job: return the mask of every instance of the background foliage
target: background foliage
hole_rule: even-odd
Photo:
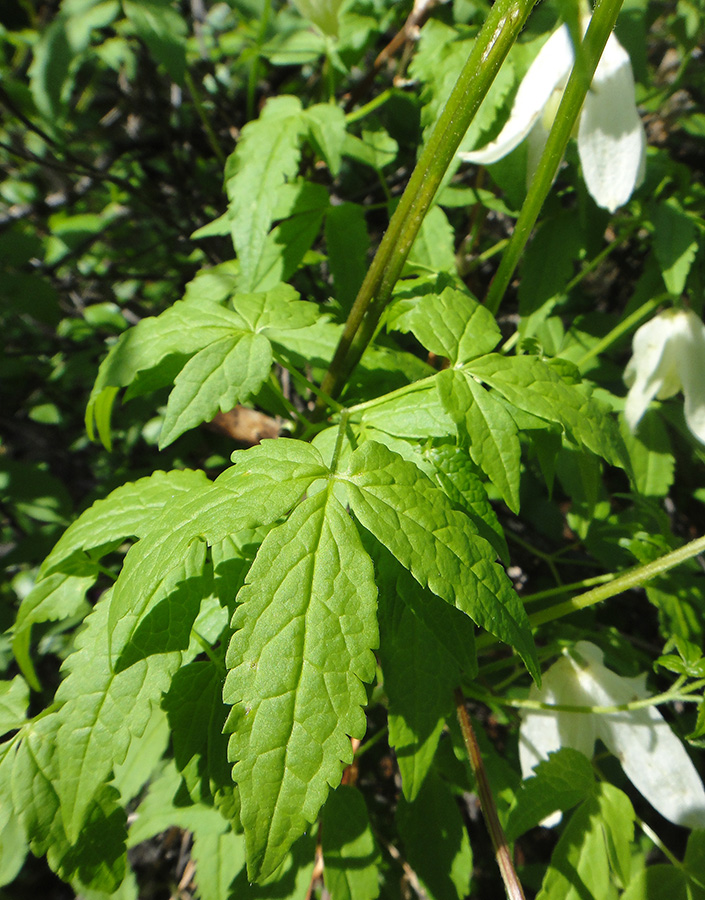
[[[348,429],[314,415],[316,395],[371,256],[490,6],[465,0],[435,6],[417,35],[404,2],[350,0],[320,29],[310,9],[267,0],[222,3],[114,0],[24,1],[2,10],[0,241],[2,554],[7,576],[2,583],[0,805],[0,877],[9,897],[64,890],[88,897],[193,895],[299,897],[328,891],[334,900],[374,900],[375,896],[496,897],[502,891],[454,711],[454,687],[469,696],[492,789],[528,894],[632,898],[705,895],[703,834],[666,823],[633,789],[611,757],[594,769],[565,748],[543,769],[543,791],[566,776],[577,783],[558,832],[536,828],[544,812],[518,774],[516,701],[527,698],[532,673],[579,637],[596,641],[622,676],[649,670],[652,693],[668,691],[679,674],[699,683],[705,614],[702,565],[695,559],[599,607],[551,622],[551,608],[630,567],[656,559],[702,534],[705,451],[685,428],[680,400],[655,404],[632,436],[620,418],[631,334],[662,305],[682,300],[702,316],[705,140],[702,2],[625,2],[616,31],[630,54],[649,143],[646,180],[627,206],[610,218],[586,193],[572,145],[497,320],[480,305],[525,196],[522,148],[487,171],[454,163],[411,251],[380,330],[339,400],[354,411]],[[299,687],[301,704],[327,701],[331,733],[297,734],[293,774],[283,766],[284,807],[267,795],[271,771],[259,772],[292,672],[263,688],[249,662],[254,648],[281,661],[307,634],[292,634],[298,613],[282,604],[292,572],[313,598],[333,598],[314,608],[316,640]],[[538,44],[557,23],[562,4],[538,5],[462,144],[468,150],[496,134]],[[705,717],[683,700],[664,709],[677,734],[690,737],[696,766]],[[524,608],[540,625],[535,652]],[[248,726],[252,710],[267,726],[263,737]],[[313,546],[330,562],[322,570],[310,561]],[[375,66],[377,55],[397,33],[401,38]],[[472,577],[456,560],[473,560]]]

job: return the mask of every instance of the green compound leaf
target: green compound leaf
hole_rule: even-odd
[[[521,449],[516,425],[504,406],[488,391],[470,377],[454,368],[440,372],[436,382],[443,404],[456,423],[461,441],[466,445],[473,460],[485,473],[499,491],[506,504],[514,513],[519,511],[520,465]]]
[[[321,838],[324,863],[325,886],[333,900],[374,900],[381,893],[377,865],[379,854],[372,832],[364,799],[361,793],[353,786],[341,785],[329,797],[323,811]]]
[[[241,817],[247,840],[249,877],[252,881],[272,874],[296,839],[312,824],[329,791],[341,781],[342,765],[353,761],[349,736],[363,738],[366,726],[363,710],[367,698],[362,681],[371,681],[376,668],[372,649],[377,646],[376,590],[372,563],[348,514],[329,488],[307,498],[283,524],[272,530],[264,541],[238,597],[239,603],[233,619],[234,634],[225,660],[229,670],[223,699],[233,706],[225,728],[232,733],[229,750],[242,801]]]
[[[225,184],[229,202],[229,212],[233,242],[240,265],[239,286],[242,291],[251,291],[257,288],[256,274],[265,246],[267,235],[274,219],[279,189],[296,176],[301,152],[301,142],[308,128],[300,101],[294,96],[280,96],[269,99],[257,120],[249,122],[243,129],[236,149],[226,163]]]
[[[465,365],[465,371],[496,390],[516,408],[546,421],[560,424],[571,438],[614,465],[624,467],[626,452],[614,418],[608,414],[607,408],[587,395],[582,385],[566,382],[556,368],[535,357],[525,356],[504,357],[498,354],[490,354]]]
[[[470,518],[455,510],[446,496],[415,466],[381,444],[369,441],[353,453],[346,474],[338,476],[347,484],[350,505],[356,517],[412,574],[419,583],[467,614],[479,625],[516,649],[534,678],[540,679],[535,649],[527,616],[506,575],[496,563],[494,550],[477,532]]]

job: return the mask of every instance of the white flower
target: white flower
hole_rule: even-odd
[[[626,398],[625,413],[627,423],[633,432],[653,398],[661,400],[673,397],[681,388],[685,398],[684,409],[686,424],[697,439],[705,444],[705,325],[693,311],[688,309],[670,309],[660,313],[637,330],[633,339],[633,355],[626,368],[624,378],[630,389]]]
[[[529,777],[536,764],[561,747],[570,747],[592,757],[596,739],[600,739],[619,760],[626,775],[635,787],[658,812],[673,823],[692,828],[705,826],[705,789],[684,747],[654,706],[608,714],[559,712],[544,710],[526,710],[520,730],[519,752],[523,778]],[[571,651],[550,667],[543,677],[541,691],[532,686],[530,699],[553,705],[590,706],[610,706],[621,705],[650,696],[645,686],[646,673],[634,678],[622,677],[603,666],[603,652],[591,642],[579,641]],[[543,824],[555,824],[556,818],[552,817]]]
[[[629,200],[633,191],[643,180],[645,166],[646,136],[635,105],[634,82],[629,56],[614,35],[610,35],[599,63],[580,115],[578,127],[578,150],[588,190],[598,205],[612,212]],[[459,154],[463,160],[480,164],[490,164],[506,156],[526,137],[529,142],[529,159],[527,182],[532,179],[575,59],[574,49],[567,24],[553,33],[542,47],[519,86],[508,121],[495,141],[473,152]],[[585,14],[581,21],[583,34],[587,29],[591,16]]]

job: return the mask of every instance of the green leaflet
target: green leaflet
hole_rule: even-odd
[[[239,286],[244,292],[257,289],[256,271],[274,215],[279,188],[297,174],[301,150],[300,145],[306,126],[300,101],[294,96],[280,96],[269,99],[257,120],[249,122],[243,129],[237,147],[226,163],[225,184],[228,197],[232,238],[240,265]]]
[[[27,842],[22,828],[17,817],[10,817],[8,809],[8,816],[4,824],[0,826],[0,886],[5,886],[13,881],[23,867],[28,850]]]
[[[425,455],[433,465],[435,479],[454,504],[464,509],[473,516],[480,534],[492,545],[498,556],[505,565],[509,564],[509,553],[503,529],[492,506],[489,501],[484,487],[467,453],[460,448],[450,445],[442,445],[426,451]]]
[[[445,409],[435,387],[435,380],[427,381],[418,385],[412,385],[397,396],[381,399],[363,412],[362,419],[363,423],[398,437],[410,438],[449,437],[455,430],[453,421]]]
[[[667,430],[662,418],[653,410],[647,410],[640,421],[638,435],[631,433],[625,421],[621,421],[620,431],[625,442],[632,469],[636,490],[645,496],[656,497],[665,497],[674,481],[675,460]]]
[[[346,313],[350,310],[367,271],[367,257],[370,241],[366,226],[364,208],[357,204],[347,202],[337,206],[331,206],[326,215],[325,230],[328,264],[333,280],[336,299]]]
[[[492,351],[501,338],[501,333],[493,316],[470,295],[454,286],[447,286],[438,294],[425,294],[406,312],[394,320],[393,327],[402,331],[411,331],[426,348],[438,355],[447,357],[454,366]]]
[[[234,465],[223,473],[208,490],[185,500],[179,497],[166,507],[149,535],[128,551],[122,572],[115,586],[109,617],[109,632],[113,631],[119,622],[127,618],[135,625],[150,607],[155,588],[171,569],[179,565],[185,552],[195,540],[203,540],[212,547],[228,536],[269,524],[289,512],[312,482],[329,474],[317,450],[301,441],[280,438],[276,440],[267,440],[252,449],[233,453]]]
[[[379,854],[372,832],[364,799],[359,790],[347,785],[340,785],[329,797],[324,808],[321,835],[326,889],[333,900],[374,900],[381,893],[377,865]]]
[[[213,418],[219,411],[226,412],[258,391],[268,375],[272,364],[271,344],[263,335],[234,333],[204,348],[189,360],[174,381],[174,389],[170,395],[158,446],[162,450],[187,430]]]
[[[397,593],[419,620],[454,659],[460,671],[471,677],[477,674],[477,661],[475,649],[475,627],[473,621],[461,610],[449,604],[427,589],[423,589],[406,568],[380,543],[369,533],[363,532],[363,543],[373,559],[380,596],[384,598]]]
[[[671,197],[653,208],[654,242],[654,250],[666,288],[674,297],[679,297],[685,288],[689,272],[697,254],[699,244],[696,220],[687,213],[675,197]]]
[[[58,714],[61,724],[55,741],[60,773],[57,786],[64,826],[69,840],[75,840],[83,827],[86,815],[96,794],[107,780],[113,767],[124,759],[132,737],[142,734],[150,715],[151,705],[166,690],[181,660],[180,650],[185,647],[204,592],[199,580],[205,559],[205,545],[199,541],[192,544],[183,561],[150,587],[150,598],[156,611],[152,619],[146,617],[139,630],[135,616],[126,616],[108,632],[110,596],[102,598],[86,621],[86,627],[77,640],[78,650],[68,658],[65,667],[69,674],[57,690],[57,701],[63,704]],[[111,669],[111,651],[124,666],[120,671]]]
[[[373,568],[352,522],[330,487],[307,498],[283,524],[272,530],[264,541],[238,597],[239,603],[232,622],[235,630],[227,655],[228,674],[223,699],[233,705],[225,730],[232,732],[229,750],[242,801],[241,817],[247,840],[249,878],[253,880],[273,873],[293,843],[313,822],[331,787],[339,784],[343,763],[351,763],[352,753],[349,736],[363,738],[366,726],[362,706],[367,702],[363,681],[371,681],[376,667],[371,650],[377,646],[376,597]]]
[[[438,374],[436,384],[445,408],[457,424],[461,443],[466,444],[473,460],[484,472],[501,493],[506,504],[515,512],[519,510],[520,465],[521,449],[516,425],[505,408],[493,395],[474,380],[456,369],[448,369]]]
[[[120,487],[85,511],[64,533],[42,565],[38,582],[22,602],[14,628],[13,651],[22,671],[36,690],[40,688],[29,651],[32,627],[35,623],[64,619],[89,609],[85,602],[85,594],[97,579],[99,571],[95,561],[128,538],[139,538],[148,532],[158,519],[165,504],[176,497],[183,496],[190,491],[210,484],[204,473],[188,470],[159,472]]]
[[[404,797],[410,802],[416,798],[431,765],[446,718],[453,710],[453,689],[459,685],[460,669],[444,645],[408,605],[409,593],[423,590],[398,563],[398,586],[387,583],[380,593],[379,606],[380,643],[379,655],[384,677],[384,688],[389,700],[388,720],[390,745],[394,748],[401,775]]]
[[[186,43],[188,28],[186,21],[168,0],[122,0],[122,6],[125,14],[138,35],[147,45],[154,56],[166,69],[171,79],[178,84],[183,85],[186,62]]]
[[[473,857],[465,826],[453,795],[448,786],[435,772],[430,772],[416,800],[412,804],[403,799],[399,803],[396,816],[400,835],[404,844],[405,857],[419,877],[432,900],[460,900],[470,894]]]
[[[57,572],[39,581],[29,593],[23,598],[13,631],[12,650],[20,670],[33,689],[40,690],[41,686],[30,651],[33,625],[40,622],[61,620],[90,612],[90,606],[86,599],[86,594],[96,581],[98,574],[97,567],[86,559],[87,575],[68,575]]]
[[[229,826],[226,820],[212,807],[201,803],[181,805],[178,796],[181,780],[173,761],[166,763],[160,774],[151,781],[144,798],[140,803],[136,819],[131,825],[128,837],[128,848],[131,848],[164,830],[174,826],[191,831],[196,835],[222,834],[228,830]]]
[[[522,834],[538,824],[547,816],[557,810],[565,811],[593,794],[596,782],[593,768],[589,760],[579,751],[566,747],[549,755],[549,759],[538,764],[535,769],[536,775],[524,781],[521,789],[515,796],[515,801],[508,814],[508,819],[505,830],[509,841],[513,841]]]
[[[111,785],[118,790],[123,808],[125,808],[140,795],[148,781],[159,768],[164,753],[168,752],[171,736],[166,713],[153,702],[150,712],[148,722],[139,740],[133,740],[123,761],[114,767]]]
[[[583,445],[612,464],[624,467],[626,454],[615,421],[607,412],[606,408],[587,395],[581,385],[566,382],[552,366],[535,357],[525,356],[504,357],[498,354],[489,354],[464,366],[466,372],[492,387],[520,410],[548,421],[560,424],[574,441]]]
[[[101,365],[86,409],[86,427],[92,440],[96,429],[108,447],[111,409],[119,388],[128,387],[126,399],[175,383],[175,387],[170,396],[159,446],[164,447],[186,430],[212,418],[220,409],[225,411],[258,391],[269,373],[272,359],[271,340],[282,340],[291,332],[311,326],[318,319],[318,308],[315,304],[299,300],[297,292],[288,285],[280,284],[257,294],[235,294],[231,309],[209,299],[197,298],[179,301],[159,316],[144,319],[120,337]]]
[[[570,210],[548,218],[538,227],[522,258],[521,279],[518,291],[519,307],[521,318],[519,329],[522,337],[534,336],[538,327],[560,300],[565,296],[566,286],[574,274],[576,261],[580,256],[584,240],[581,230],[581,221]],[[551,264],[547,266],[546,261],[550,253]]]
[[[356,517],[412,574],[418,582],[467,614],[479,625],[516,649],[534,678],[540,679],[533,641],[526,613],[502,569],[494,562],[495,554],[490,545],[478,535],[470,519],[454,509],[446,496],[416,467],[382,445],[369,441],[352,454],[346,474],[339,476],[345,479],[351,507]]]
[[[215,666],[212,661],[193,661],[179,670],[174,677],[169,691],[163,701],[173,738],[173,748],[175,764],[182,776],[193,801],[210,803],[218,791],[231,792],[233,788],[230,767],[227,757],[227,737],[222,733],[227,711],[222,699],[224,668]]]
[[[112,892],[125,875],[125,860],[126,818],[124,812],[117,804],[117,793],[111,786],[103,785],[89,803],[84,827],[73,842],[69,840],[63,826],[57,791],[59,773],[55,747],[57,715],[51,714],[23,726],[15,746],[2,762],[0,780],[4,782],[9,773],[5,766],[10,763],[12,800],[16,815],[35,854],[46,854],[50,867],[66,881],[77,880],[85,886]]]
[[[424,274],[429,272],[456,273],[456,262],[454,248],[454,232],[446,215],[439,206],[432,206],[424,218],[423,222],[405,263],[404,271],[405,275],[415,272],[420,272]]]
[[[314,145],[328,166],[332,175],[337,176],[340,170],[342,153],[346,135],[346,125],[345,114],[341,108],[331,103],[320,103],[307,108],[303,116],[309,128],[309,139]]]
[[[168,472],[157,471],[149,476],[121,486],[110,493],[106,498],[97,501],[78,518],[64,533],[44,561],[40,570],[40,577],[44,578],[58,571],[71,573],[73,560],[77,558],[83,560],[90,550],[92,559],[100,558],[95,551],[130,537],[140,538],[150,530],[167,502],[177,496],[182,496],[192,490],[206,487],[210,483],[202,471],[184,470],[175,470]]]
[[[19,728],[25,722],[29,703],[29,687],[22,677],[18,675],[10,680],[0,682],[0,736],[5,734],[9,731]],[[0,813],[1,821],[2,813]]]
[[[634,814],[627,796],[610,784],[600,783],[595,786],[593,795],[578,807],[563,832],[554,851],[537,900],[582,900],[587,896],[616,900],[617,892],[613,875],[624,885],[624,876],[628,877],[629,857],[629,844],[633,831]]]
[[[637,873],[621,896],[619,900],[705,900],[705,890],[690,880],[686,872],[672,865],[659,864],[649,866]]]
[[[245,866],[245,852],[243,835],[228,831],[224,833],[210,833],[194,834],[192,857],[196,864],[196,883],[200,900],[223,900],[231,895],[230,886],[233,880]]]

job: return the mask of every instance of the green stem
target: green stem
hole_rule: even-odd
[[[338,432],[336,438],[336,442],[330,467],[332,472],[336,471],[343,444],[345,433],[349,419],[349,410],[343,410],[340,417],[338,428]]]
[[[386,103],[391,97],[401,92],[393,88],[389,88],[364,105],[353,111],[347,114],[345,118],[348,125],[364,118]]]
[[[597,587],[577,597],[536,613],[529,618],[533,627],[569,614],[589,607],[626,591],[640,586],[666,571],[705,551],[705,535],[660,558],[621,575],[609,584]]]
[[[661,694],[624,704],[608,706],[583,706],[563,704],[546,704],[538,701],[493,697],[491,701],[502,706],[521,709],[544,710],[554,712],[576,713],[583,714],[614,714],[627,711],[633,711],[676,701],[685,702],[699,702],[703,698],[669,691]]]
[[[527,18],[536,0],[496,0],[474,44],[472,52],[422,153],[370,267],[351,310],[338,346],[322,385],[323,391],[334,397],[338,396],[350,373],[359,360],[372,337],[426,213],[468,127]]]
[[[475,733],[465,703],[465,698],[458,688],[455,692],[456,710],[468,757],[476,782],[482,811],[492,842],[508,900],[525,900],[523,890],[512,861],[507,840],[501,825]]]
[[[267,31],[271,10],[272,0],[265,0],[256,39],[256,52],[250,66],[248,77],[246,106],[247,112],[247,119],[250,120],[255,117],[255,99],[257,83],[259,79],[261,50]]]
[[[613,573],[608,573],[568,584],[562,585],[549,589],[524,596],[522,600],[525,606],[558,595],[563,595],[573,591],[592,587],[614,581],[619,576]]]
[[[277,363],[287,370],[292,377],[299,385],[301,389],[310,391],[316,396],[318,400],[324,402],[328,408],[338,412],[343,411],[343,406],[325,393],[305,376],[301,373],[282,355],[278,353],[274,353],[274,358]]]
[[[671,863],[674,866],[679,869],[684,869],[683,863],[667,848],[658,835],[651,827],[635,814],[635,822],[640,829],[652,842]]]
[[[662,302],[670,296],[666,292],[648,301],[623,320],[593,347],[585,353],[577,363],[577,367],[582,371],[586,363],[593,359],[618,340],[651,312],[655,311]]]
[[[594,73],[607,41],[613,29],[623,0],[603,0],[596,7],[583,42],[576,49],[576,61],[566,87],[543,153],[514,229],[509,245],[490,286],[486,300],[486,306],[492,313],[496,314],[546,198],[552,186],[569,139],[580,114],[585,97],[590,87]]]
[[[631,570],[616,578],[608,584],[599,586],[579,596],[539,611],[528,617],[532,628],[571,614],[618,595],[628,590],[641,586],[657,576],[705,551],[705,535],[651,562]],[[477,640],[477,650],[485,649],[497,643],[498,639],[489,634],[481,634]]]
[[[581,269],[566,286],[565,293],[567,294],[575,288],[585,277],[591,273],[617,248],[627,241],[640,226],[641,223],[638,220],[631,223],[622,231],[620,235],[610,242],[594,257],[583,265]]]
[[[360,746],[355,755],[357,759],[374,746],[381,740],[388,735],[388,725],[382,728]]]
[[[226,162],[226,155],[211,124],[205,109],[201,101],[200,94],[191,74],[187,68],[184,74],[185,81],[197,112],[202,124],[209,143],[220,165],[224,167]]]

